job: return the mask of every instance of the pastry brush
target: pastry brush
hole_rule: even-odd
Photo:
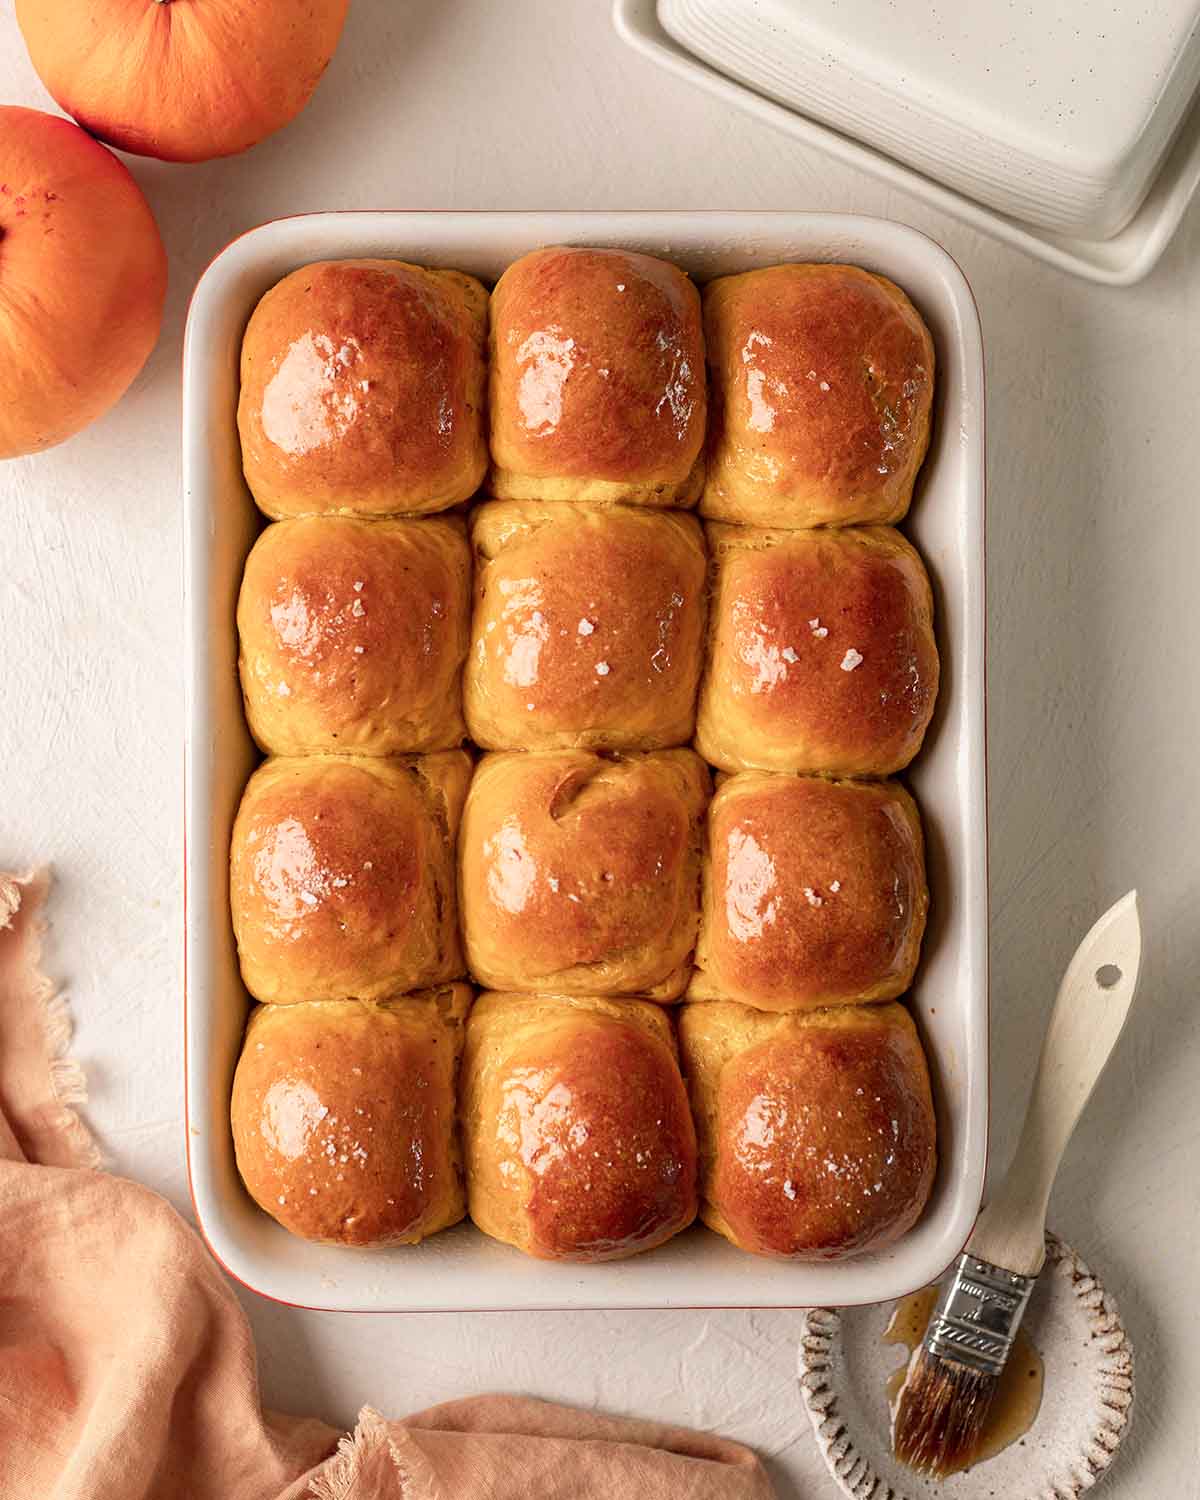
[[[1135,892],[1130,892],[1099,919],[1079,946],[1063,978],[1049,1022],[1015,1159],[997,1192],[979,1216],[973,1233],[944,1285],[921,1346],[913,1357],[896,1411],[893,1444],[897,1457],[913,1469],[940,1478],[971,1465],[996,1387],[1045,1257],[1045,1222],[1050,1191],[1068,1141],[1123,1028],[1135,992],[1142,940]]]

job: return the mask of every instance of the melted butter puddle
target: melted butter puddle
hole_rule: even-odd
[[[1042,1357],[1023,1329],[1019,1327],[1011,1354],[997,1385],[995,1396],[984,1427],[975,1462],[985,1462],[1025,1436],[1036,1419],[1043,1395],[1044,1367]],[[923,1338],[936,1303],[939,1288],[935,1284],[911,1294],[897,1303],[881,1339],[881,1343],[903,1345],[912,1354]],[[886,1392],[893,1419],[897,1400],[908,1370],[907,1360],[888,1376]]]

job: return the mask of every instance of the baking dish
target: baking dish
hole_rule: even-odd
[[[985,1168],[988,1082],[984,563],[984,417],[982,344],[976,308],[963,274],[943,250],[911,228],[875,219],[825,214],[647,213],[360,213],[318,214],[267,224],[236,241],[209,266],[194,294],[185,338],[183,457],[185,518],[186,716],[186,1072],[189,1175],[198,1223],[214,1253],[230,1273],[254,1290],[282,1301],[338,1311],[843,1305],[893,1298],[935,1277],[962,1246],[979,1205]],[[913,1006],[933,1062],[941,1148],[938,1181],[923,1221],[899,1243],[880,1253],[840,1263],[796,1265],[749,1257],[698,1227],[648,1255],[590,1267],[533,1261],[463,1225],[412,1248],[371,1253],[313,1245],[289,1235],[255,1207],[237,1180],[228,1116],[230,1086],[249,1002],[239,978],[228,910],[228,844],[236,803],[257,755],[244,722],[236,669],[235,605],[243,561],[261,523],[241,477],[235,418],[240,340],[254,302],[279,278],[309,260],[385,255],[460,268],[490,281],[528,248],[558,242],[624,246],[671,258],[699,279],[792,259],[849,261],[890,276],[909,292],[931,327],[939,359],[934,437],[907,528],[927,559],[936,593],[943,666],[941,698],[927,744],[910,777],[925,813],[934,906]]]

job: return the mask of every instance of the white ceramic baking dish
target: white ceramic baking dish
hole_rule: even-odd
[[[319,214],[267,224],[236,241],[205,271],[192,302],[185,341],[183,445],[187,656],[186,849],[186,1056],[189,1171],[198,1223],[216,1256],[243,1284],[278,1300],[330,1310],[389,1310],[846,1305],[894,1297],[932,1279],[960,1250],[979,1206],[985,1169],[988,1083],[984,561],[984,402],[981,334],[971,291],[956,264],[935,243],[908,227],[869,218],[812,214],[646,213],[363,213]],[[940,1166],[932,1200],[919,1226],[886,1252],[828,1265],[785,1265],[745,1255],[699,1227],[632,1261],[592,1266],[541,1263],[488,1240],[467,1223],[415,1247],[372,1253],[312,1245],[290,1236],[253,1205],[236,1176],[228,1117],[230,1086],[249,1002],[239,978],[228,911],[227,850],[236,805],[256,754],[244,723],[236,670],[235,602],[244,558],[261,523],[242,480],[235,420],[239,345],[256,299],[279,278],[306,262],[339,256],[386,256],[459,268],[490,280],[531,247],[560,242],[625,246],[672,258],[698,279],[787,260],[841,260],[888,274],[909,292],[932,328],[939,363],[934,437],[908,528],[934,575],[943,670],[938,715],[911,778],[926,818],[933,910],[913,1005],[933,1063],[940,1134]]]

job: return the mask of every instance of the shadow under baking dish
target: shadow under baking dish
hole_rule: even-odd
[[[358,212],[314,215],[269,223],[234,242],[204,272],[191,303],[185,340],[183,445],[186,627],[185,948],[187,1139],[191,1191],[201,1229],[218,1260],[243,1284],[280,1301],[329,1310],[398,1311],[847,1305],[895,1298],[935,1278],[962,1247],[979,1207],[985,1170],[988,1096],[987,850],[985,711],[984,400],[981,333],[972,294],[959,268],[937,244],[907,226],[864,217],[794,213],[446,213]],[[830,1264],[784,1264],[747,1255],[700,1227],[632,1260],[588,1266],[533,1261],[464,1224],[415,1246],[372,1252],[314,1245],[290,1235],[253,1204],[237,1178],[229,1120],[229,1095],[249,1003],[238,972],[228,905],[228,846],[238,799],[258,755],[245,725],[237,674],[236,601],[244,560],[262,522],[242,480],[236,421],[239,352],[244,327],[258,298],[283,275],[310,261],[346,257],[388,257],[461,269],[489,281],[532,247],[557,243],[616,245],[670,258],[698,280],[789,260],[850,262],[889,276],[907,291],[930,326],[939,358],[933,438],[906,530],[921,550],[933,580],[942,672],[938,709],[923,751],[908,776],[924,812],[932,907],[918,980],[909,1001],[931,1058],[940,1139],[938,1176],[926,1215],[900,1242],[879,1253]]]

